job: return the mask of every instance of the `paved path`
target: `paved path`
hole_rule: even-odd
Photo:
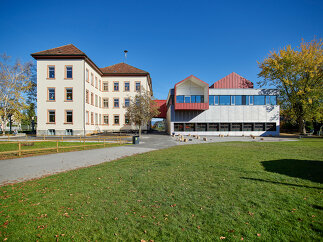
[[[81,151],[70,152],[29,157],[5,160],[0,160],[0,185],[27,180],[40,177],[42,176],[87,166],[94,165],[132,155],[170,147],[177,145],[205,143],[207,142],[190,137],[187,137],[193,140],[187,142],[180,142],[176,141],[177,137],[172,138],[171,136],[165,135],[142,135],[140,144],[131,146],[122,146],[109,148],[105,148]],[[260,138],[253,140],[249,137],[226,137],[222,138],[218,137],[208,137],[208,142],[245,141],[260,141]],[[288,141],[289,139],[274,138],[266,137],[264,141]]]

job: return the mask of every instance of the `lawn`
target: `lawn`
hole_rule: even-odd
[[[59,153],[63,152],[79,150],[88,149],[95,149],[99,148],[119,146],[121,144],[113,143],[106,143],[104,146],[103,142],[88,142],[90,141],[85,142],[86,147],[72,147],[75,146],[82,146],[83,142],[78,141],[74,142],[58,141],[59,148]],[[40,142],[34,142],[32,146],[21,146],[22,151],[27,150],[30,152],[22,152],[22,157],[26,156],[41,155],[51,153],[57,153],[56,147],[57,143],[49,141]],[[10,151],[14,151],[18,150],[18,143],[6,142],[0,142],[0,152]],[[0,154],[0,160],[3,159],[17,158],[19,154],[15,153],[9,154]],[[21,141],[22,144],[29,144],[32,142],[26,141]],[[50,149],[35,151],[31,150],[44,149],[46,148],[53,148],[55,149]]]
[[[300,241],[322,240],[323,216],[323,142],[319,139],[304,139],[300,141],[272,143],[260,142],[235,142],[179,146],[125,158],[112,162],[59,174],[36,180],[0,187],[0,240],[40,241],[51,240],[68,241],[72,239],[78,241],[90,240],[171,241],[239,240]]]

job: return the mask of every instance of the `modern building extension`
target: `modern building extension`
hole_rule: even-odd
[[[174,88],[170,89],[167,100],[167,114],[168,132],[171,134],[188,134],[211,135],[248,136],[246,135],[262,136],[279,135],[279,107],[277,104],[277,99],[278,91],[274,89],[253,89],[253,83],[235,73],[232,73],[211,85],[211,86],[194,76],[190,76],[182,81],[175,84]]]
[[[131,98],[135,96],[140,87],[152,92],[152,85],[151,78],[149,73],[124,63],[117,64],[103,68],[99,68],[88,56],[73,45],[69,44],[64,46],[35,53],[31,56],[37,60],[37,135],[85,135],[91,133],[106,131],[118,131],[136,129],[129,123],[129,119],[125,116],[126,112],[126,108],[129,104]],[[149,126],[144,126],[142,130],[149,129]]]

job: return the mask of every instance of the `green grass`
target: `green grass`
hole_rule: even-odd
[[[34,142],[34,145],[30,146],[21,146],[22,151],[25,150],[33,150],[45,148],[52,148],[56,148],[57,142],[46,141],[44,142]],[[73,142],[59,141],[59,147],[67,147],[63,148],[59,149],[59,153],[63,152],[79,150],[83,150],[83,147],[72,147],[71,146],[76,146],[83,145],[83,142]],[[121,144],[113,143],[107,143],[104,147],[103,142],[85,142],[85,145],[92,145],[90,146],[85,146],[85,149],[90,149],[119,146]],[[18,143],[12,143],[0,142],[0,152],[9,151],[14,151],[18,150]],[[41,155],[39,154],[56,153],[56,149],[51,149],[53,150],[47,150],[31,152],[22,152],[22,156]],[[13,153],[11,154],[0,154],[0,159],[17,158],[17,153]],[[25,141],[20,142],[23,143],[30,143],[32,142]],[[72,148],[66,148],[70,147]]]
[[[59,174],[40,179],[8,186],[0,187],[0,239],[27,241],[34,240],[44,241],[58,239],[67,241],[73,239],[77,241],[92,240],[169,241],[169,240],[190,241],[220,240],[221,236],[228,240],[238,240],[289,241],[301,241],[322,240],[323,190],[323,142],[318,139],[306,139],[295,142],[267,143],[263,142],[237,142],[179,146],[168,149],[137,155],[112,162]]]

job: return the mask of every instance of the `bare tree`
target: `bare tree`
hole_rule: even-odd
[[[147,125],[148,123],[151,119],[159,114],[158,107],[151,94],[149,91],[143,89],[143,86],[133,99],[131,99],[130,104],[127,108],[126,116],[129,118],[130,123],[134,124],[138,126],[139,134],[140,137],[141,135],[142,127],[143,125]]]
[[[1,125],[4,135],[7,123],[10,116],[12,116],[15,120],[19,120],[21,117],[22,110],[26,108],[26,102],[25,98],[32,85],[31,81],[32,71],[33,66],[32,62],[22,63],[18,60],[13,64],[10,63],[10,57],[5,54],[0,56],[0,117]]]

